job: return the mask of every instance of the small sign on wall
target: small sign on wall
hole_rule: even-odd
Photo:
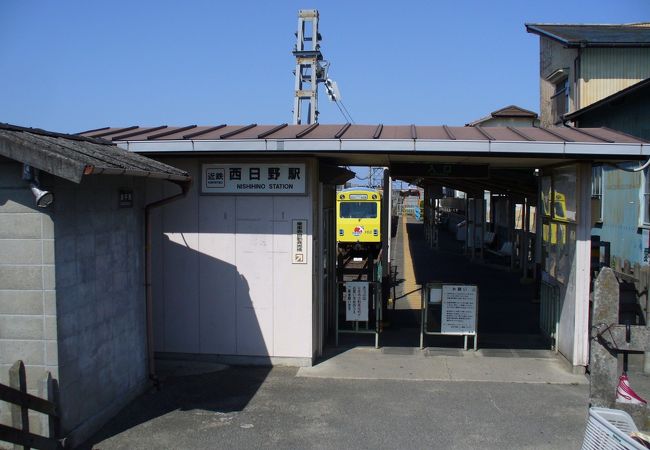
[[[303,219],[293,219],[292,246],[292,264],[307,264],[307,220]]]
[[[118,204],[119,208],[132,208],[133,206],[133,191],[131,190],[120,190],[119,193],[119,199]]]
[[[369,282],[360,282],[346,282],[345,285],[346,317],[346,321],[368,321],[368,316]]]

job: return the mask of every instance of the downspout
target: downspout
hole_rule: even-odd
[[[186,196],[193,180],[189,179],[184,181],[170,181],[181,188],[181,192],[172,196],[150,203],[145,206],[145,280],[146,314],[147,346],[148,369],[150,381],[152,380],[156,389],[160,389],[160,381],[157,376],[155,370],[154,352],[153,319],[152,278],[152,259],[151,252],[152,248],[151,235],[151,211],[155,208],[160,207],[180,199]]]

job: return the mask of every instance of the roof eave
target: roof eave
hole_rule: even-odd
[[[534,25],[530,24],[525,24],[527,33],[536,34],[542,37],[546,37],[556,41],[566,46],[569,46],[569,41],[559,36],[553,34]]]
[[[33,167],[40,170],[70,181],[79,184],[84,176],[85,165],[44,149],[33,149],[24,145],[12,136],[0,133],[0,155],[4,156],[8,158]]]

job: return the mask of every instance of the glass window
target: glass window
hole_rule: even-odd
[[[602,200],[603,192],[603,166],[594,166],[592,169],[591,190],[592,208],[592,217],[594,221],[602,221],[603,217],[602,210],[603,204]]]
[[[340,207],[340,218],[377,218],[377,203],[373,202],[341,202]]]
[[[552,185],[552,181],[550,176],[542,177],[541,184],[542,208],[542,212],[544,216],[551,216],[551,209],[550,204]]]
[[[577,217],[577,172],[575,166],[569,166],[560,168],[554,170],[553,175],[553,190],[554,192],[553,219],[563,221],[576,221]]]
[[[552,112],[555,122],[556,123],[561,122],[563,115],[569,112],[569,80],[568,77],[561,80],[555,84],[555,93],[551,96],[552,106]]]

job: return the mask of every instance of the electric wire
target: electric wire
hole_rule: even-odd
[[[337,100],[337,103],[341,103],[341,105],[346,112],[349,118],[349,122],[353,124],[355,124],[355,122],[352,117],[348,110],[345,106],[341,100]]]
[[[339,103],[340,102],[335,100],[334,102],[343,116],[346,121],[346,122],[351,123],[351,118],[348,118],[339,104]]]

